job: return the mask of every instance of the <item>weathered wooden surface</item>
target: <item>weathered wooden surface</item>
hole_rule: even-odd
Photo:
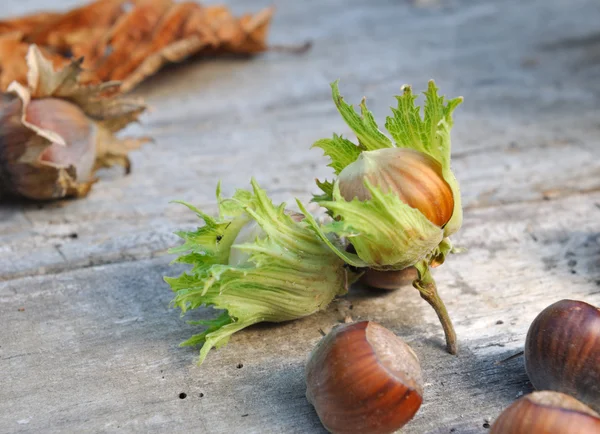
[[[253,60],[226,59],[171,68],[144,84],[135,92],[146,97],[154,108],[132,132],[143,130],[157,140],[133,155],[134,171],[128,178],[109,170],[87,200],[42,205],[20,202],[0,204],[0,432],[201,432],[304,433],[321,432],[319,421],[304,396],[303,369],[305,358],[320,336],[338,321],[345,301],[334,303],[327,311],[299,321],[275,326],[257,326],[235,335],[227,346],[211,353],[203,366],[195,366],[197,351],[176,346],[196,331],[167,306],[172,296],[161,276],[178,274],[164,250],[178,241],[172,231],[198,223],[189,211],[168,201],[181,198],[214,210],[214,188],[220,178],[227,195],[254,176],[277,200],[306,199],[315,188],[312,179],[329,175],[319,151],[307,149],[315,139],[347,131],[330,100],[328,82],[340,77],[342,94],[355,103],[366,94],[375,113],[382,120],[403,82],[421,89],[433,77],[447,96],[463,95],[466,103],[457,111],[453,140],[454,168],[461,182],[466,210],[463,230],[454,240],[469,251],[452,257],[435,274],[459,335],[460,353],[457,358],[444,353],[441,329],[434,314],[411,287],[387,294],[356,288],[348,297],[354,319],[375,319],[407,340],[421,358],[426,382],[424,405],[404,433],[483,433],[490,422],[519,395],[530,390],[521,359],[498,365],[494,363],[521,349],[526,331],[538,311],[560,298],[583,299],[600,306],[600,7],[595,0],[441,1],[438,6],[406,1],[279,2],[271,39],[275,43],[299,43],[312,38],[314,49],[301,56],[273,52]],[[44,7],[45,1],[4,0],[1,12],[6,16]],[[232,1],[237,12],[264,7],[264,1]],[[212,316],[210,309],[190,314],[195,319]],[[63,0],[60,5],[71,6],[77,1]]]

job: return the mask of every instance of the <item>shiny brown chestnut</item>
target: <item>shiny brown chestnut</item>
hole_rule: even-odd
[[[562,393],[549,391],[542,391],[529,394],[524,396],[505,409],[491,427],[490,434],[600,434],[600,416],[590,408],[574,398]]]
[[[371,320],[338,326],[322,339],[312,352],[306,368],[307,399],[314,407],[322,423],[328,431],[338,434],[362,433],[367,434],[382,434],[391,433],[403,426],[413,418],[421,405],[423,392],[421,370],[418,358],[409,346],[389,330]]]
[[[582,301],[562,300],[544,309],[531,324],[527,335],[525,347],[525,363],[528,376],[534,387],[539,390],[553,390],[569,394],[600,412],[600,309]]]

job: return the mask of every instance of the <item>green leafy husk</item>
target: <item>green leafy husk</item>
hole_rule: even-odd
[[[307,223],[294,221],[285,211],[285,203],[275,207],[264,191],[252,180],[253,191],[238,190],[231,199],[222,199],[218,187],[219,218],[213,218],[189,204],[184,204],[192,210],[204,221],[204,225],[195,231],[177,233],[185,242],[170,251],[181,255],[173,262],[191,264],[192,269],[178,277],[165,277],[166,281],[176,294],[172,304],[185,314],[189,310],[204,306],[224,310],[217,319],[192,322],[194,324],[206,326],[206,330],[181,344],[185,346],[202,344],[199,363],[203,362],[211,348],[225,345],[233,333],[258,322],[281,322],[306,316],[323,309],[337,296],[346,294],[349,281],[345,264],[311,229]],[[255,220],[266,235],[243,244],[233,244],[243,226]],[[239,249],[250,253],[248,261],[238,266],[227,265],[231,249]]]
[[[322,226],[312,222],[312,227],[326,243],[328,232],[345,238],[355,247],[356,254],[348,253],[344,249],[332,247],[337,254],[348,263],[356,267],[368,267],[385,270],[400,270],[413,265],[419,260],[426,258],[441,242],[443,234],[442,230],[428,220],[417,210],[405,204],[393,193],[385,194],[367,182],[367,186],[373,198],[367,201],[354,200],[346,202],[340,194],[338,183],[334,185],[333,201],[319,201],[321,205],[332,211],[334,217],[341,218]]]

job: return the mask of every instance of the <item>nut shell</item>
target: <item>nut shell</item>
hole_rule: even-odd
[[[389,290],[394,290],[404,286],[409,285],[418,278],[418,273],[415,267],[410,267],[402,270],[392,271],[384,271],[372,269],[370,268],[366,270],[359,280],[360,282],[373,288]]]
[[[67,101],[55,98],[46,98],[37,100],[33,100],[28,104],[26,117],[29,122],[45,130],[53,131],[61,136],[65,140],[66,146],[55,143],[51,144],[40,156],[41,161],[50,162],[62,167],[75,166],[78,181],[89,181],[92,177],[92,172],[96,155],[96,129],[93,123],[78,106]]]
[[[491,427],[490,434],[600,434],[600,416],[590,408],[570,396],[557,392],[544,391],[542,392],[535,392],[524,396],[507,408],[498,418]]]
[[[69,197],[85,197],[95,181],[94,170],[121,164],[129,174],[130,166],[128,152],[138,147],[149,138],[119,138],[115,135],[130,123],[136,120],[145,109],[144,104],[134,99],[118,96],[119,83],[106,83],[96,86],[86,86],[79,83],[82,59],[74,60],[60,70],[55,70],[51,61],[43,56],[40,50],[34,45],[30,45],[26,59],[29,70],[27,76],[27,86],[13,81],[7,90],[11,95],[3,95],[0,101],[0,195],[15,195],[37,200],[48,200]]]
[[[345,434],[356,433],[382,434],[394,432],[411,420],[418,410],[422,401],[422,386],[421,371],[418,359],[409,346],[389,330],[376,323],[366,321],[335,327],[315,348],[306,367],[307,399],[314,407],[325,428],[333,433]]]
[[[563,300],[549,306],[538,315],[529,328],[525,346],[525,362],[527,373],[534,387],[539,390],[554,390],[571,395],[595,409],[600,411],[600,309],[581,301]]]
[[[21,120],[23,103],[17,98],[6,98],[0,109],[0,167],[1,191],[20,195],[34,199],[48,199],[60,195],[60,185],[61,169],[65,170],[73,177],[82,182],[90,182],[96,154],[95,139],[95,128],[80,108],[69,102],[54,98],[44,98],[30,101],[26,109],[25,118],[30,125],[24,125]],[[65,144],[45,142],[37,134],[33,127],[59,134],[65,140]]]
[[[388,148],[372,151],[366,151],[361,153],[357,160],[343,169],[339,176],[339,186],[341,194],[347,202],[356,197],[362,201],[370,199],[372,195],[365,185],[365,180],[380,188],[384,193],[395,192],[402,201],[413,208],[417,209],[430,221],[436,225],[442,227],[449,221],[452,216],[454,208],[454,201],[452,189],[444,179],[440,163],[431,157],[421,152],[404,148]]]

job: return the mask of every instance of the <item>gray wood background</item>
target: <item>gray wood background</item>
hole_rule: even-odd
[[[521,350],[528,325],[542,308],[562,298],[582,299],[600,306],[600,3],[595,0],[453,0],[427,1],[382,0],[278,1],[270,41],[276,44],[297,44],[311,39],[315,46],[303,56],[274,52],[252,59],[225,59],[189,63],[163,71],[136,90],[153,108],[131,132],[152,135],[155,142],[132,154],[133,174],[125,178],[116,170],[105,171],[88,199],[39,205],[14,201],[0,206],[0,432],[109,432],[318,433],[324,431],[304,395],[303,365],[310,350],[320,338],[319,329],[330,330],[351,302],[353,318],[377,320],[409,342],[421,359],[426,383],[424,405],[404,433],[485,433],[490,422],[517,397],[531,390],[520,358],[497,366],[496,362]],[[196,331],[168,307],[172,294],[161,277],[180,273],[165,250],[178,242],[172,231],[198,224],[192,212],[168,202],[179,198],[215,211],[214,189],[219,178],[228,195],[255,176],[276,200],[307,199],[315,189],[313,178],[330,175],[319,150],[308,150],[313,141],[335,132],[350,135],[330,100],[329,83],[339,77],[346,100],[357,103],[364,94],[381,121],[403,83],[422,89],[434,77],[445,95],[466,97],[455,117],[453,144],[454,167],[464,193],[465,219],[462,231],[453,239],[469,251],[452,257],[435,274],[459,335],[460,354],[455,357],[444,353],[442,331],[432,310],[410,286],[394,292],[374,292],[360,287],[322,313],[289,324],[256,326],[235,335],[227,346],[211,353],[202,367],[196,366],[197,350],[177,346]],[[3,0],[0,12],[4,17],[45,7],[68,8],[79,1]],[[256,10],[268,4],[262,0],[228,1],[236,12]],[[200,309],[189,318],[208,318],[214,312]]]

